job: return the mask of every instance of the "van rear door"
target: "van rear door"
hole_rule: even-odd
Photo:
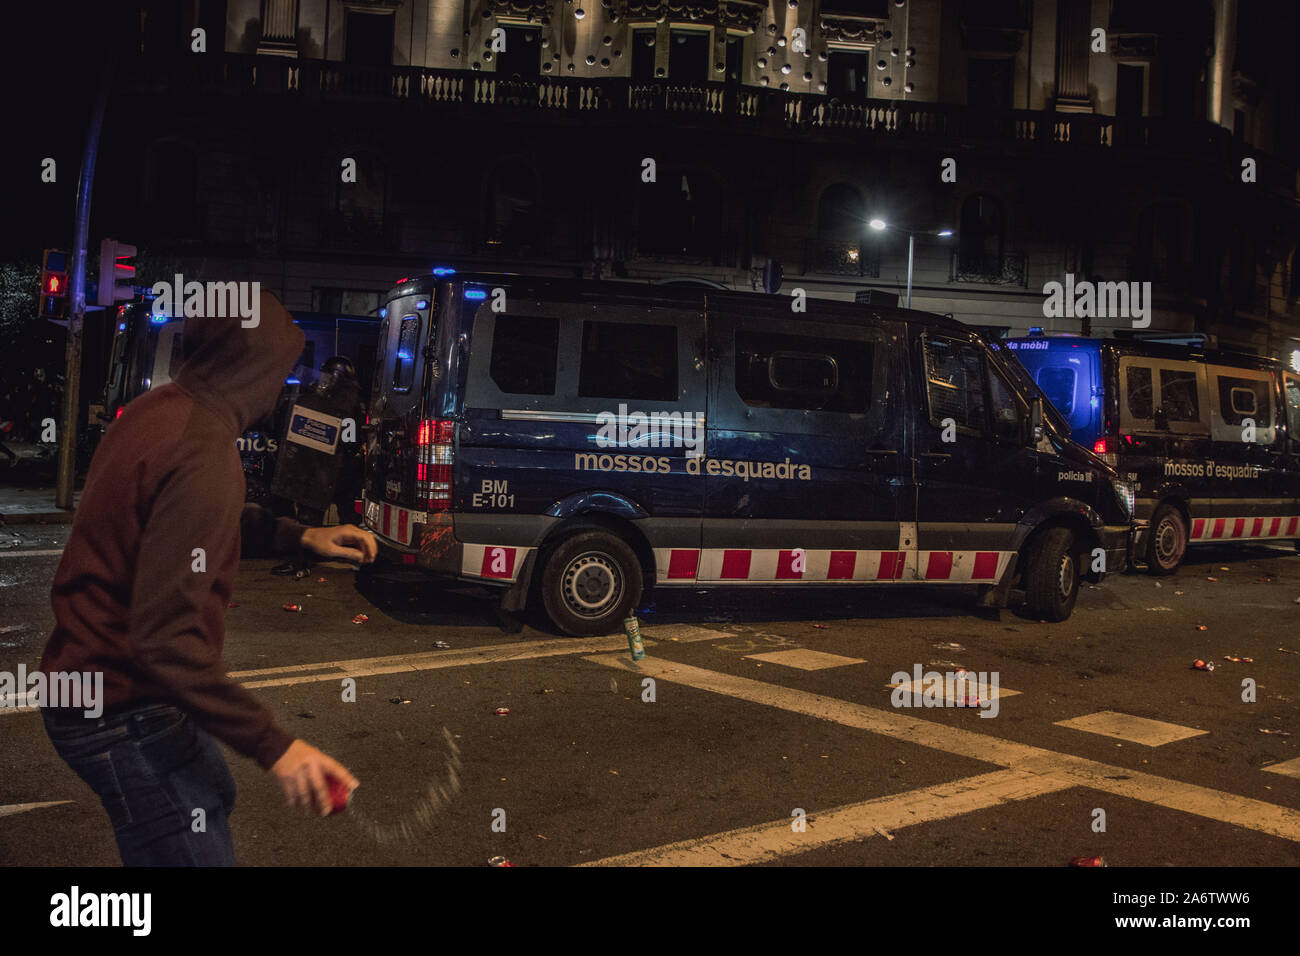
[[[705,503],[700,580],[732,584],[896,580],[901,576],[909,542],[900,541],[900,526],[911,480],[904,456],[904,323],[871,317],[863,326],[792,320],[788,311],[779,307],[766,315],[713,312],[709,321],[711,376],[704,486]]]

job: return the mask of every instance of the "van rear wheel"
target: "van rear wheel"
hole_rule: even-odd
[[[601,635],[616,632],[639,600],[642,592],[642,568],[632,548],[618,536],[604,530],[589,530],[577,533],[563,540],[549,550],[544,560],[541,588],[544,608],[552,622],[564,633],[575,636]]]
[[[1070,616],[1078,595],[1080,583],[1079,553],[1074,533],[1067,528],[1056,527],[1047,530],[1036,539],[1028,554],[1026,577],[1026,602],[1029,608],[1041,618],[1054,622],[1063,621]]]
[[[1150,573],[1157,575],[1168,575],[1174,573],[1184,560],[1188,541],[1188,531],[1186,522],[1180,510],[1171,504],[1165,503],[1158,507],[1152,517],[1145,557]]]

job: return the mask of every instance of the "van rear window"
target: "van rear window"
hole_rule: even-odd
[[[402,317],[396,352],[392,388],[396,392],[408,392],[412,385],[419,341],[420,322],[419,315],[407,314]]]
[[[1067,366],[1045,366],[1038,371],[1037,383],[1049,400],[1064,417],[1069,418],[1073,412],[1077,379],[1075,370]]]
[[[532,395],[555,395],[559,324],[557,318],[509,315],[499,315],[495,320],[489,369],[489,375],[502,393]]]
[[[595,321],[584,321],[578,392],[581,397],[635,399],[673,403],[678,400],[678,359],[677,330],[676,326]]]
[[[1245,418],[1250,418],[1258,429],[1272,428],[1269,394],[1269,384],[1266,380],[1241,378],[1220,375],[1217,379],[1221,413],[1224,423],[1240,426]]]
[[[849,413],[861,413],[867,411],[872,375],[872,355],[870,345],[864,341],[817,338],[738,330],[735,345],[736,362],[735,381],[738,394],[750,406]]]
[[[1127,379],[1126,383],[1129,414],[1135,419],[1148,421],[1154,418],[1154,408],[1152,378],[1152,369],[1147,367],[1130,366],[1127,371]]]
[[[1177,371],[1162,368],[1161,373],[1161,405],[1168,420],[1172,422],[1200,422],[1199,402],[1196,375],[1195,371]]]

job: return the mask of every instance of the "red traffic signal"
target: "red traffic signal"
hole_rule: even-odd
[[[48,249],[44,251],[39,300],[39,316],[59,320],[66,316],[67,308],[67,287],[66,254],[61,250]]]

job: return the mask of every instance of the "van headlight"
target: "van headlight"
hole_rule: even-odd
[[[1136,499],[1135,482],[1119,479],[1112,479],[1112,486],[1127,517],[1131,519],[1135,511]]]

